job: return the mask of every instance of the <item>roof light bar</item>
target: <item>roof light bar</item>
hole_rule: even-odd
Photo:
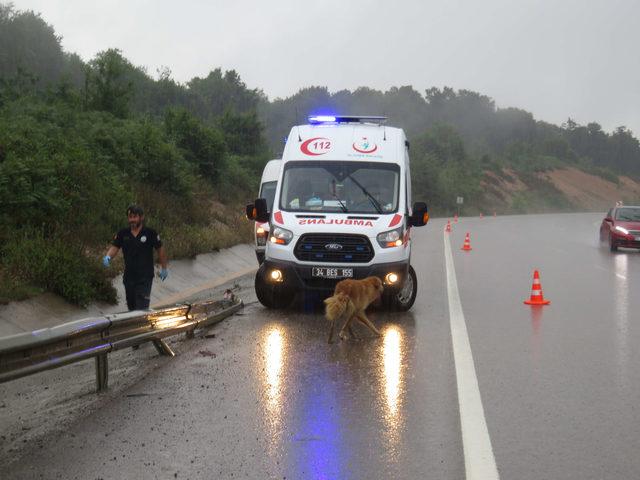
[[[342,115],[337,115],[333,116],[329,115],[315,115],[307,117],[310,124],[333,123],[377,123],[381,124],[387,121],[387,117],[383,116],[364,116]]]
[[[336,117],[334,116],[323,115],[320,115],[316,116],[309,116],[307,120],[311,123],[315,123],[336,122]]]

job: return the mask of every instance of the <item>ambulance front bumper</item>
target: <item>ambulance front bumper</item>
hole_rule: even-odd
[[[378,276],[385,284],[385,291],[392,294],[396,292],[401,288],[408,273],[409,261],[405,261],[375,264],[367,266],[357,265],[340,265],[335,267],[339,274],[352,273],[352,277],[344,276],[337,278],[329,278],[317,275],[321,273],[327,273],[327,269],[334,267],[329,265],[303,265],[293,262],[282,260],[266,259],[259,268],[258,274],[262,276],[267,283],[277,282],[287,289],[304,290],[333,291],[337,283],[345,278],[362,279],[371,276]],[[389,281],[388,274],[395,274],[396,278],[392,285]],[[324,270],[320,271],[314,270],[314,266]],[[344,272],[348,268],[353,272]],[[280,271],[280,278],[275,272]]]

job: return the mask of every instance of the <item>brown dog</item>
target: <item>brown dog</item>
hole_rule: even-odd
[[[372,276],[361,280],[356,280],[348,279],[340,281],[336,286],[334,291],[334,295],[324,300],[326,307],[325,312],[325,316],[331,323],[328,342],[332,344],[335,324],[338,319],[345,318],[345,322],[339,333],[340,339],[346,339],[346,329],[354,338],[355,336],[350,324],[354,318],[361,322],[374,332],[377,336],[381,336],[380,332],[366,316],[365,311],[370,304],[380,297],[384,289],[382,281],[377,277]]]

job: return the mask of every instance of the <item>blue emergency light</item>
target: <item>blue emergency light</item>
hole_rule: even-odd
[[[308,117],[308,122],[311,124],[336,123],[376,123],[381,124],[387,121],[387,117],[383,116],[364,116],[342,115],[314,115]]]
[[[336,117],[334,116],[323,115],[319,115],[317,116],[309,116],[308,119],[309,123],[332,123],[336,122]]]

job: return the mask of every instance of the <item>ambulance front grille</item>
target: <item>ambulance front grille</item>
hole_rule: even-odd
[[[363,235],[355,235],[315,234],[302,234],[295,247],[294,254],[299,261],[330,263],[368,263],[374,258],[374,250],[368,238]]]

